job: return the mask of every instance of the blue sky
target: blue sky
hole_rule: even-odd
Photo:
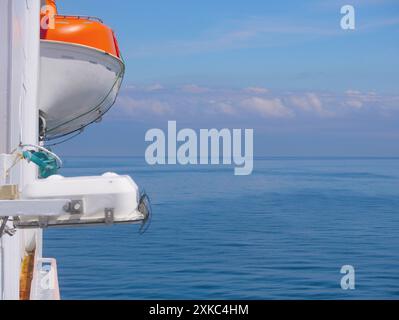
[[[165,128],[168,120],[177,120],[178,127],[205,128],[255,128],[255,155],[384,156],[399,156],[399,0],[264,1],[258,0],[234,1],[183,0],[157,1],[120,0],[115,2],[95,0],[59,0],[59,11],[66,14],[99,16],[116,31],[127,66],[127,71],[121,94],[114,108],[101,124],[96,124],[79,137],[57,148],[60,153],[67,155],[144,155],[146,130],[156,127]],[[354,5],[356,12],[356,31],[345,31],[340,28],[340,7],[345,4]]]

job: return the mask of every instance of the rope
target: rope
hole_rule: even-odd
[[[83,128],[78,131],[78,132],[67,138],[58,142],[57,142],[50,144],[46,144],[46,147],[51,147],[56,146],[60,144],[64,143],[76,137],[82,133],[84,132]],[[73,132],[69,134],[75,133]]]
[[[8,223],[8,219],[9,217],[7,216],[2,218],[2,222],[0,226],[0,239],[3,235],[4,231],[6,227],[7,221]]]
[[[21,153],[17,153],[15,158],[12,164],[5,172],[6,177],[10,177],[9,176],[11,169],[15,167],[19,161],[23,159],[23,157]],[[16,150],[11,153],[14,154]]]
[[[151,201],[149,197],[146,193],[144,189],[143,189],[141,193],[141,194],[139,202],[139,208],[141,205],[145,205],[144,206],[147,211],[147,215],[148,214],[143,221],[139,230],[139,234],[142,235],[148,230],[151,224],[152,220],[152,210]]]
[[[6,234],[12,237],[16,233],[16,229],[11,227],[7,226],[7,222],[9,221],[13,221],[12,219],[8,219],[11,217],[7,216],[6,217],[0,218],[1,221],[2,219],[2,222],[0,226],[0,237],[1,239],[3,235]]]

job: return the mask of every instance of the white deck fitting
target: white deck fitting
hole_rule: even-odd
[[[34,267],[33,276],[31,287],[30,300],[60,300],[60,293],[58,281],[58,276],[56,260],[48,258],[40,258],[39,260],[38,258]]]

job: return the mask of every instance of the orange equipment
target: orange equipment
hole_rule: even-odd
[[[121,59],[121,56],[116,38],[114,32],[99,19],[94,17],[84,16],[79,16],[59,15],[57,10],[56,1],[54,0],[46,0],[46,7],[44,7],[40,18],[54,19],[55,27],[53,28],[44,28],[41,23],[41,39],[46,40],[78,44],[94,48],[100,50],[117,57]]]

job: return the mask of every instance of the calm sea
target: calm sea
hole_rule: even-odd
[[[68,158],[62,174],[66,176],[79,175],[95,175],[110,171],[130,175],[151,195],[154,213],[150,228],[143,236],[138,233],[139,226],[131,225],[69,229],[50,229],[45,232],[44,256],[57,258],[62,299],[357,299],[372,298],[399,299],[399,159],[321,158],[261,158],[256,160],[253,175],[244,177],[233,176],[233,168],[221,166],[166,166],[150,167],[140,158]],[[340,285],[342,265],[352,265],[355,269],[356,290],[343,291]]]

